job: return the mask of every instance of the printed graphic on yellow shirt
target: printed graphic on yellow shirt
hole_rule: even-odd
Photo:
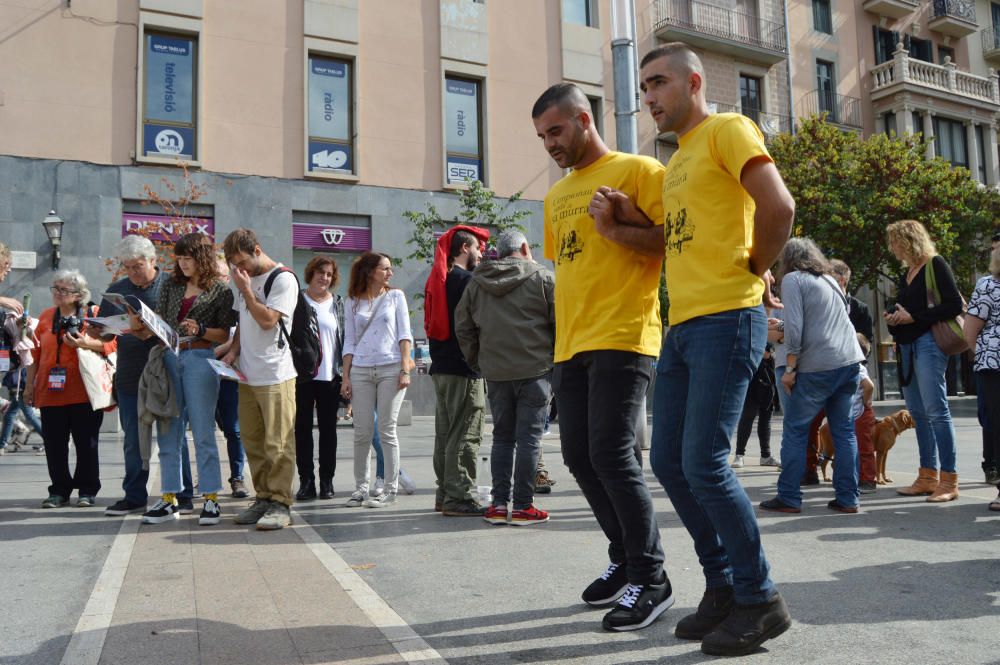
[[[665,201],[665,221],[664,225],[665,247],[667,256],[679,255],[683,252],[684,246],[695,238],[695,225],[693,221],[689,220],[686,208],[676,208],[669,203],[677,203]]]
[[[560,242],[560,248],[556,263],[561,264],[568,261],[572,262],[577,256],[583,252],[583,243],[579,241],[575,230],[571,230],[561,237]]]

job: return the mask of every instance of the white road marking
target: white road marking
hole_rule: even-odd
[[[405,661],[412,663],[447,665],[447,661],[418,635],[361,577],[313,528],[301,515],[293,511],[295,523],[292,527],[317,558],[391,644]]]

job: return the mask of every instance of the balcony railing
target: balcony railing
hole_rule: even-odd
[[[849,127],[858,128],[862,127],[861,99],[839,94],[831,91],[821,90],[812,90],[804,99],[802,108],[804,116],[817,115],[826,113],[827,121],[833,123]]]
[[[1000,105],[1000,87],[996,75],[988,76],[980,76],[958,70],[954,63],[939,65],[909,57],[907,51],[899,43],[892,59],[871,69],[873,95],[896,86],[909,85],[934,90],[969,99]]]
[[[696,0],[656,0],[656,23],[653,30],[659,31],[668,25],[761,49],[787,53],[784,24],[760,18],[755,15],[718,6]]]
[[[934,0],[932,4],[932,18],[936,18],[949,17],[963,20],[975,24],[976,20],[975,4],[969,0]]]
[[[751,108],[743,108],[740,112],[754,121],[766,137],[772,137],[780,133],[787,133],[791,132],[792,124],[792,118],[788,116],[773,113],[769,113],[759,109]]]
[[[984,56],[988,58],[997,59],[1000,55],[1000,28],[996,27],[991,27],[981,30],[982,47]]]

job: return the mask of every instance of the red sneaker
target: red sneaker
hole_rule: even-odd
[[[487,508],[483,516],[484,520],[491,524],[500,525],[506,525],[508,518],[508,511],[505,505],[498,506],[492,505]]]
[[[530,506],[526,509],[513,511],[511,517],[511,525],[521,526],[530,525],[545,522],[549,520],[549,515],[546,511],[540,510],[533,506]]]

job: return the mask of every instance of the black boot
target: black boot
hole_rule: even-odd
[[[752,605],[734,605],[730,614],[718,627],[703,638],[702,651],[708,655],[729,656],[737,656],[746,655],[754,651],[765,641],[781,635],[791,626],[792,621],[787,608],[781,596],[776,593],[771,599],[763,603]]]
[[[300,479],[300,488],[294,499],[298,501],[314,500],[317,496],[316,488],[314,479]]]
[[[319,499],[332,499],[335,495],[333,487],[332,479],[325,479],[321,478],[320,480]]]
[[[684,617],[676,624],[675,635],[679,639],[700,640],[724,621],[731,611],[733,604],[733,588],[729,586],[707,588],[695,613]]]

